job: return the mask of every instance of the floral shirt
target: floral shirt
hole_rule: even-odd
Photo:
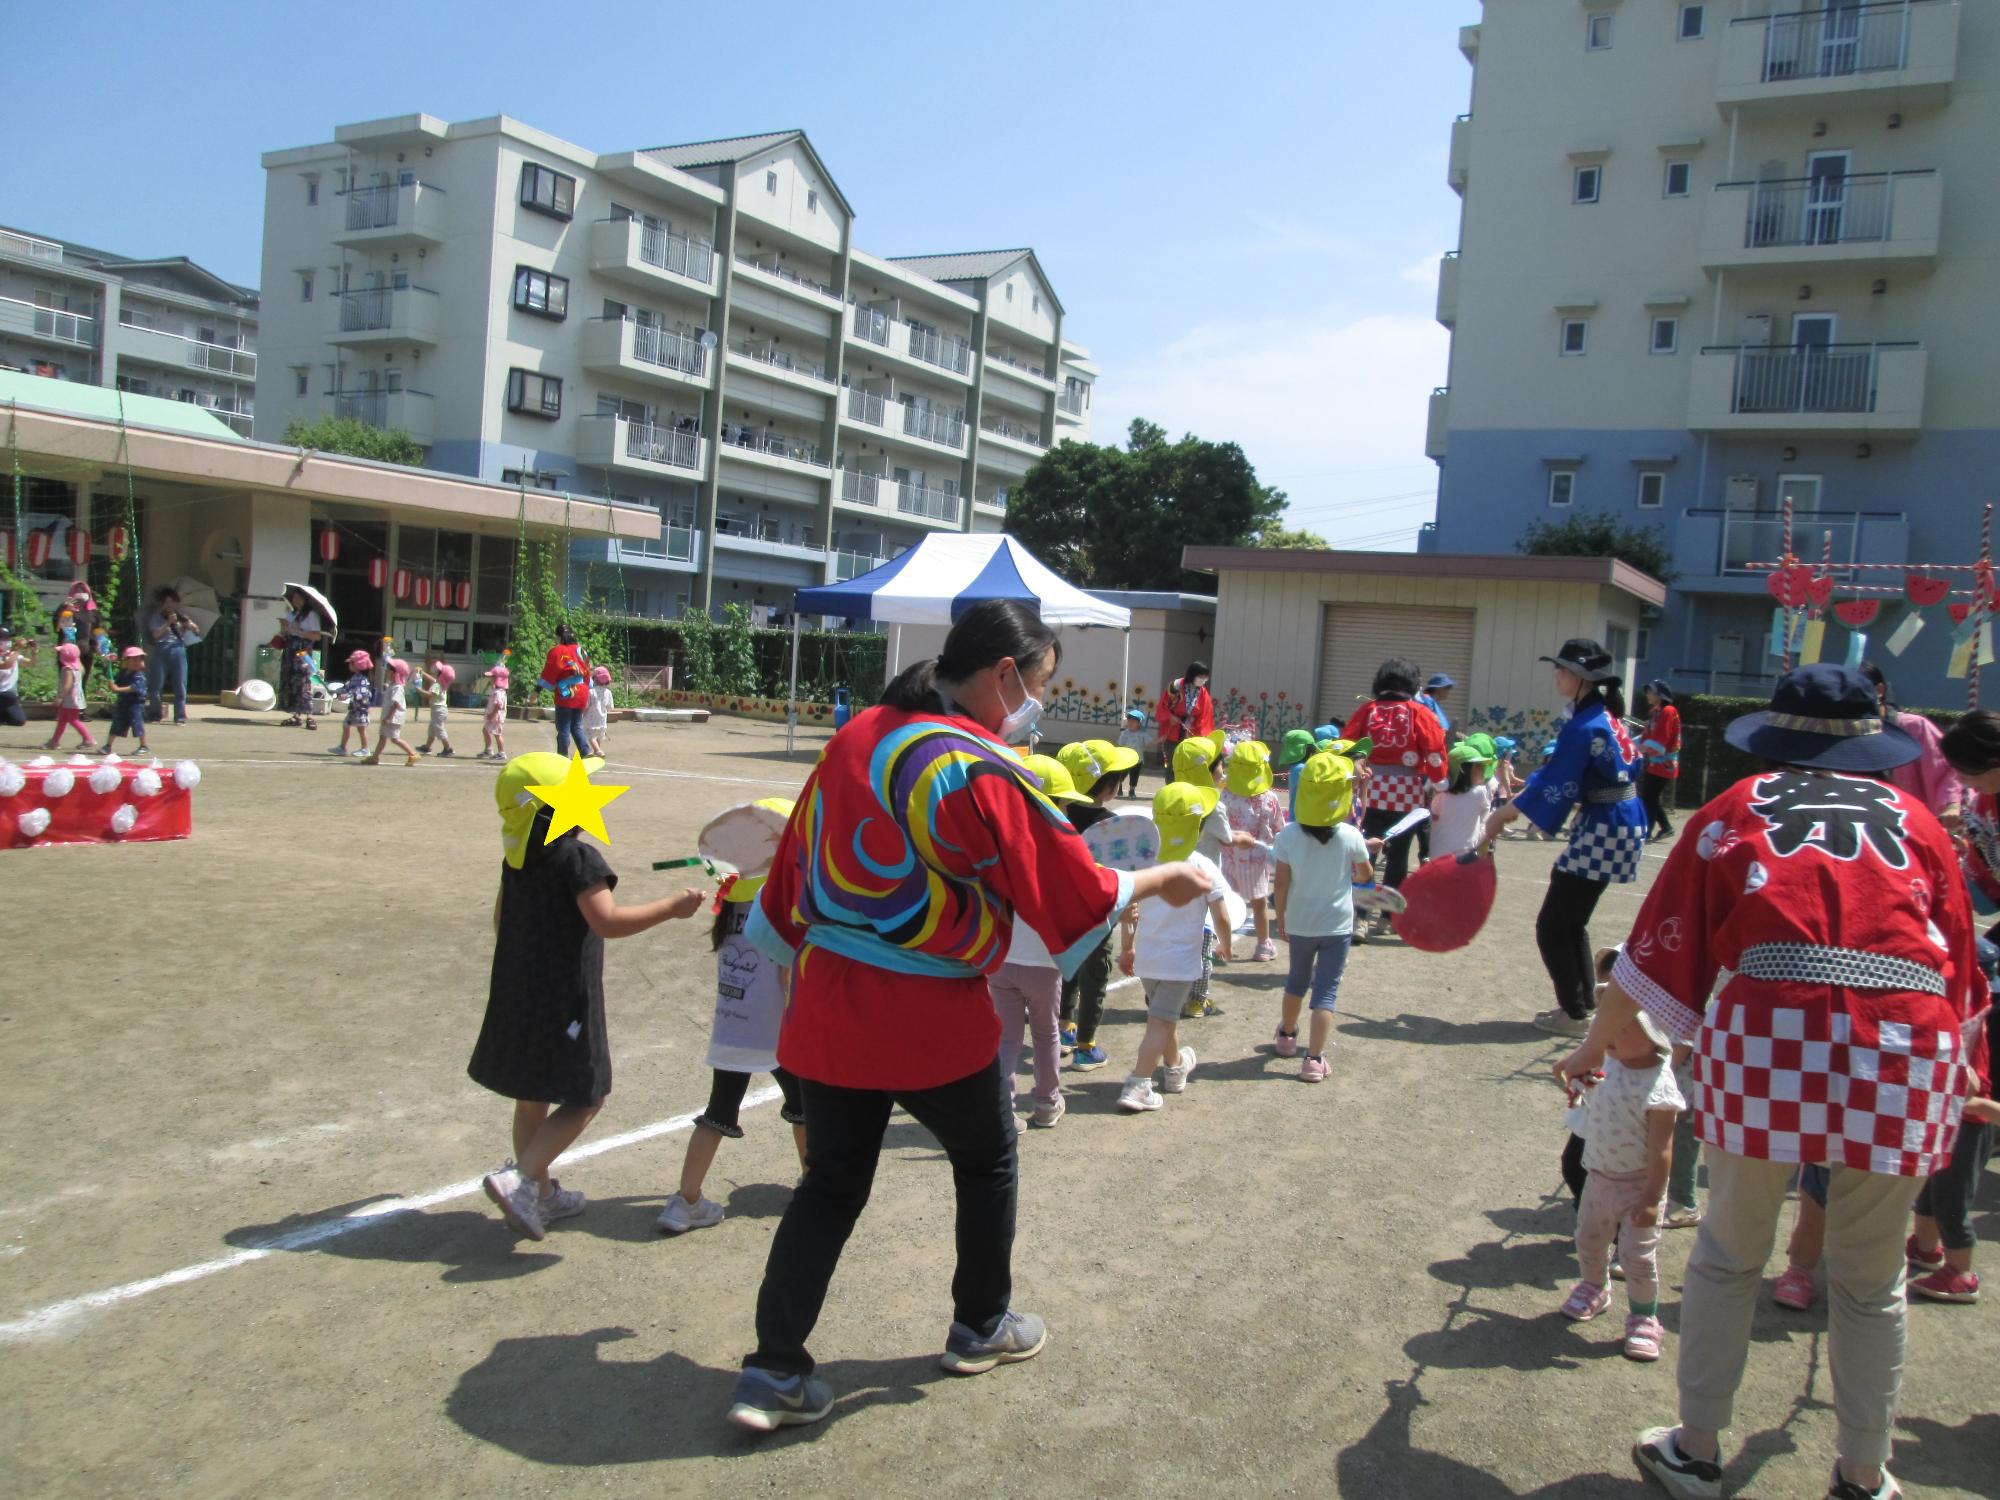
[[[348,703],[345,720],[349,724],[367,724],[368,712],[374,700],[373,685],[366,675],[358,675],[350,679],[337,695],[346,698]]]

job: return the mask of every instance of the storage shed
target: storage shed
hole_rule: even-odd
[[[1386,553],[1189,547],[1183,557],[1187,569],[1216,575],[1218,587],[1212,686],[1220,713],[1259,720],[1266,738],[1286,728],[1346,719],[1368,691],[1375,668],[1388,656],[1411,658],[1426,675],[1443,671],[1459,685],[1445,704],[1455,727],[1521,735],[1537,733],[1552,723],[1556,707],[1547,666],[1537,662],[1573,636],[1598,638],[1623,665],[1629,683],[1633,663],[1643,652],[1641,636],[1666,601],[1667,585],[1615,559]]]

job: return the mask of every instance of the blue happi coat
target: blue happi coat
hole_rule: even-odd
[[[1600,883],[1625,883],[1636,879],[1646,837],[1646,815],[1635,790],[1644,762],[1623,723],[1609,713],[1601,698],[1594,695],[1583,700],[1559,733],[1552,749],[1514,802],[1535,825],[1552,834],[1577,810],[1568,846],[1554,868]]]

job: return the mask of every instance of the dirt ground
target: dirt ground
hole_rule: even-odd
[[[719,1228],[668,1242],[652,1226],[705,1091],[712,966],[698,922],[612,945],[607,975],[618,1086],[563,1178],[593,1201],[539,1245],[514,1240],[475,1186],[508,1152],[506,1107],[463,1074],[483,1005],[498,854],[489,765],[467,759],[369,770],[324,754],[331,737],[204,707],[188,729],[157,731],[156,747],[205,766],[190,842],[0,854],[7,914],[0,1113],[13,1167],[0,1202],[0,1432],[9,1492],[25,1496],[866,1494],[1337,1495],[1481,1500],[1647,1494],[1627,1455],[1638,1429],[1671,1418],[1680,1274],[1693,1234],[1669,1232],[1663,1258],[1668,1359],[1648,1368],[1619,1358],[1619,1318],[1571,1326],[1555,1310],[1575,1272],[1557,1170],[1562,1102],[1546,1071],[1560,1048],[1525,1023],[1548,999],[1530,933],[1550,846],[1507,844],[1494,920],[1470,950],[1438,958],[1384,944],[1358,949],[1344,985],[1332,1081],[1307,1087],[1269,1051],[1282,972],[1239,964],[1218,979],[1225,1015],[1187,1028],[1202,1058],[1188,1091],[1156,1115],[1122,1118],[1111,1107],[1140,1030],[1136,989],[1113,992],[1105,1071],[1067,1075],[1070,1112],[1058,1129],[1025,1136],[1016,1303],[1049,1319],[1053,1338],[1037,1362],[962,1381],[935,1368],[949,1313],[950,1178],[930,1137],[902,1116],[813,1346],[840,1401],[823,1425],[758,1441],[722,1422],[766,1249],[796,1169],[774,1106],[752,1109],[710,1181],[730,1215]],[[624,901],[667,891],[651,861],[692,852],[694,830],[721,805],[796,787],[806,770],[770,725],[723,720],[698,728],[616,725],[610,779],[634,785],[608,812]],[[1992,1495],[2000,1425],[1993,1406],[1994,1309],[1916,1305],[1895,1468],[1912,1496]],[[1732,1494],[1820,1496],[1833,1441],[1823,1313],[1787,1314],[1764,1305],[1729,1447]],[[1606,896],[1596,935],[1614,940],[1639,902],[1636,886]],[[1988,1175],[1979,1227],[2000,1236],[2000,1193]],[[0,730],[0,754],[27,759],[33,732]],[[516,725],[512,748],[548,744],[546,726]]]

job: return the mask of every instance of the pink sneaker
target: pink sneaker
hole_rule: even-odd
[[[1626,1319],[1623,1352],[1627,1359],[1642,1362],[1653,1362],[1660,1358],[1664,1329],[1657,1317],[1633,1314]]]
[[[1278,1057],[1288,1059],[1298,1055],[1298,1037],[1296,1032],[1287,1035],[1280,1027],[1274,1034],[1275,1053]]]
[[[1937,1271],[1946,1265],[1943,1247],[1927,1252],[1922,1249],[1915,1235],[1911,1234],[1906,1241],[1906,1259],[1909,1266],[1914,1269],[1926,1272]]]
[[[1252,957],[1252,962],[1268,962],[1274,960],[1277,954],[1276,944],[1273,940],[1267,939],[1256,945]]]
[[[1594,1319],[1606,1310],[1611,1300],[1611,1294],[1607,1289],[1584,1281],[1580,1281],[1574,1285],[1560,1310],[1565,1317],[1578,1322]]]
[[[1928,1276],[1908,1282],[1908,1292],[1935,1301],[1964,1304],[1977,1303],[1979,1296],[1980,1284],[1978,1274],[1971,1272],[1959,1272],[1946,1265]]]
[[[1323,1057],[1307,1056],[1302,1063],[1300,1073],[1302,1081],[1314,1083],[1325,1081],[1330,1073],[1330,1066]]]
[[[1808,1311],[1812,1308],[1816,1294],[1816,1285],[1812,1273],[1789,1266],[1777,1280],[1772,1293],[1776,1305],[1797,1311]]]

